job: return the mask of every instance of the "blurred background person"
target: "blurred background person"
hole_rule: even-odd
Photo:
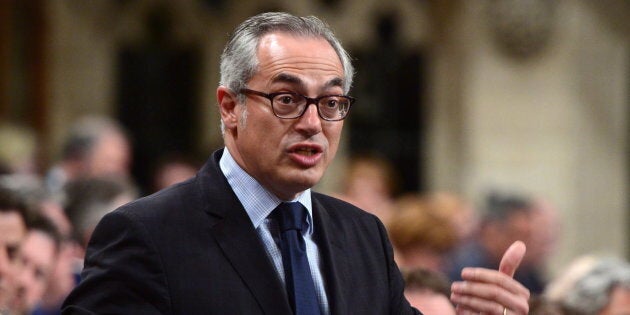
[[[13,276],[12,270],[16,254],[19,249],[19,247],[27,232],[26,222],[28,217],[26,204],[9,189],[0,186],[0,313],[4,314],[9,311],[9,303],[14,297],[16,289],[15,280]]]
[[[405,296],[411,305],[422,311],[423,315],[455,315],[455,309],[450,300],[450,285],[447,278],[441,273],[422,268],[414,268],[403,273],[405,284]]]
[[[398,181],[396,171],[392,165],[385,159],[374,155],[358,155],[349,159],[345,173],[342,179],[340,194],[335,196],[339,198],[363,209],[377,216],[383,223],[387,223],[394,210],[393,199],[398,190]]]
[[[530,306],[529,314],[532,315],[576,315],[566,310],[559,302],[552,301],[541,295],[535,295],[530,298],[529,304]]]
[[[461,271],[466,266],[472,266],[490,268],[498,268],[502,254],[515,240],[522,240],[528,247],[535,243],[533,235],[539,232],[533,225],[538,223],[534,218],[536,211],[534,202],[529,198],[522,195],[493,192],[486,197],[485,211],[481,219],[478,232],[474,239],[458,249],[451,259],[451,266],[448,272],[448,276],[452,281],[459,280]],[[534,294],[542,292],[546,282],[542,271],[542,267],[533,263],[542,262],[543,258],[525,258],[514,277]],[[534,252],[542,252],[542,250],[534,250]]]
[[[87,242],[92,231],[102,216],[123,204],[137,198],[137,192],[133,185],[123,177],[89,177],[73,180],[67,183],[64,188],[65,202],[63,207],[49,194],[39,179],[31,176],[13,175],[0,176],[0,188],[4,187],[14,196],[30,208],[33,216],[42,216],[48,222],[52,223],[59,237],[58,243],[55,250],[55,263],[47,274],[46,286],[41,293],[29,293],[29,296],[38,296],[37,304],[32,304],[33,297],[25,297],[20,300],[20,309],[27,309],[33,314],[41,315],[56,314],[60,313],[60,307],[63,301],[78,282],[84,254],[83,247]],[[27,290],[32,285],[39,285],[43,281],[28,279],[25,275],[23,287]],[[39,237],[39,244],[44,244]]]
[[[41,216],[36,216],[29,224],[27,233],[19,249],[16,254],[15,261],[12,272],[15,280],[15,285],[16,293],[10,303],[10,309],[17,314],[29,314],[33,312],[39,304],[48,286],[55,268],[61,237],[53,223],[45,217]]]
[[[445,218],[450,221],[457,235],[458,240],[458,244],[470,240],[478,228],[479,218],[473,206],[467,201],[456,193],[445,191],[435,191],[423,194],[422,197],[431,211]]]
[[[454,248],[458,240],[458,236],[452,222],[430,207],[426,200],[415,194],[401,196],[395,203],[395,210],[392,215],[387,226],[388,233],[395,252],[395,258],[399,267],[405,269],[424,268],[438,272],[443,271],[446,263],[447,254]]]
[[[53,224],[59,235],[59,243],[57,247],[54,267],[49,276],[49,280],[33,314],[59,314],[59,308],[62,302],[76,284],[77,280],[75,274],[80,266],[76,259],[84,254],[74,236],[74,229],[62,206],[45,188],[42,181],[37,177],[14,174],[10,175],[0,176],[0,187],[7,189],[17,198],[26,204],[34,217],[43,217],[48,221]]]
[[[22,240],[26,234],[26,224],[29,216],[27,204],[14,193],[15,192],[0,185],[0,240],[5,247],[8,259],[13,258],[19,247]]]
[[[591,270],[601,258],[594,255],[585,255],[575,259],[563,269],[564,270],[550,281],[544,290],[543,295],[547,300],[554,301],[562,301],[566,296],[570,290],[574,287],[576,282]]]
[[[37,139],[34,132],[30,128],[8,123],[0,123],[0,175],[5,174],[28,174],[32,175],[37,173]]]
[[[79,274],[82,260],[76,256],[82,255],[83,251],[75,240],[61,236],[54,267],[49,276],[49,280],[37,306],[32,313],[34,315],[49,315],[60,314],[60,309],[61,305],[67,296],[78,283],[80,279]]]
[[[70,129],[62,147],[60,160],[46,173],[45,184],[52,193],[62,195],[64,185],[74,179],[108,176],[112,176],[128,178],[130,174],[130,169],[132,158],[130,142],[124,130],[116,121],[103,117],[84,117],[76,122]]]
[[[4,244],[0,239],[0,314],[8,314],[9,310],[9,302],[10,298],[13,294],[13,280],[10,271],[11,266],[9,260],[6,249]]]
[[[195,176],[201,164],[196,162],[189,158],[179,155],[170,155],[161,159],[153,169],[152,182],[152,192],[155,192],[185,180],[191,177]]]
[[[89,178],[79,179],[72,181],[67,184],[65,189],[67,197],[66,207],[66,211],[76,231],[76,237],[82,246],[86,246],[96,225],[104,215],[114,210],[120,206],[137,198],[138,196],[137,190],[133,184],[122,178],[115,177],[111,178]]]
[[[69,237],[73,232],[73,227],[66,214],[62,204],[47,190],[41,178],[34,176],[17,174],[0,176],[0,186],[10,190],[20,199],[27,204],[28,208],[32,211],[47,217],[56,227],[61,234],[65,237]]]
[[[567,270],[551,283],[545,295],[548,299],[558,302],[566,309],[568,314],[583,315],[619,315],[630,314],[630,264],[626,261],[616,258],[608,257],[602,258],[589,257],[577,259]]]
[[[561,219],[560,214],[556,206],[549,201],[543,198],[532,198],[532,210],[530,214],[530,235],[527,241],[526,239],[527,251],[522,263],[523,268],[522,273],[525,274],[529,273],[531,277],[531,282],[535,293],[541,293],[540,289],[545,289],[549,278],[548,267],[551,259],[557,250],[558,244],[563,227],[563,223]]]

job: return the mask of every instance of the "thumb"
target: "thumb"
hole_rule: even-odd
[[[523,259],[526,251],[526,245],[521,241],[516,241],[507,249],[502,258],[500,263],[499,270],[500,272],[512,277]]]

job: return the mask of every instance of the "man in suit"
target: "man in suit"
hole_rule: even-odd
[[[265,13],[250,18],[237,27],[221,56],[221,85],[216,89],[226,147],[214,153],[195,178],[124,206],[102,219],[95,231],[88,247],[82,281],[65,302],[63,314],[112,313],[119,314],[418,314],[403,296],[404,285],[382,223],[374,216],[349,204],[310,190],[320,179],[336,153],[343,124],[353,99],[346,95],[352,83],[353,69],[347,54],[328,27],[316,17],[297,17],[284,13]],[[528,291],[506,274],[491,270],[470,269],[465,272],[464,281],[454,285],[453,301],[459,304],[461,314],[470,311],[492,314],[527,314]],[[505,273],[513,272],[525,252],[521,244],[506,254]],[[292,220],[299,223],[298,233],[287,236],[290,229],[283,226]],[[286,207],[306,217],[286,220]],[[286,245],[291,238],[299,245]]]

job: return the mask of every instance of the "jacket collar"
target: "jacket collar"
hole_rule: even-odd
[[[264,246],[258,236],[245,210],[231,188],[219,167],[219,161],[224,149],[215,152],[197,175],[197,186],[202,197],[203,209],[207,214],[218,219],[214,225],[210,227],[211,233],[218,243],[225,255],[253,294],[265,314],[292,315],[285,289],[265,251]],[[323,271],[331,314],[349,314],[349,307],[343,297],[344,284],[348,284],[343,276],[349,273],[349,266],[345,249],[346,238],[335,211],[321,203],[318,193],[312,193],[313,218],[316,229],[316,238],[323,261]]]
[[[197,175],[197,186],[202,196],[203,209],[207,214],[216,218],[215,223],[210,227],[210,231],[228,260],[239,274],[243,281],[257,301],[265,314],[273,314],[288,315],[292,314],[284,286],[278,277],[272,263],[267,256],[264,247],[255,230],[248,216],[221,172],[218,165],[223,149],[214,153],[206,164]]]
[[[338,219],[334,219],[336,215],[335,210],[327,207],[321,202],[317,193],[313,193],[312,197],[313,203],[313,214],[316,228],[316,240],[318,244],[323,263],[323,271],[327,291],[330,310],[331,314],[349,314],[351,312],[344,297],[344,293],[349,283],[344,276],[350,273],[347,253],[344,249],[346,245],[346,240],[344,230],[339,224]]]

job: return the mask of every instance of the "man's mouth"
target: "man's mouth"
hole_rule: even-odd
[[[298,154],[308,156],[312,156],[318,153],[319,151],[313,148],[299,148],[293,151],[293,152]]]
[[[293,161],[302,167],[307,168],[315,166],[320,162],[323,156],[323,151],[322,147],[318,145],[298,144],[290,147],[289,151],[289,155]]]

